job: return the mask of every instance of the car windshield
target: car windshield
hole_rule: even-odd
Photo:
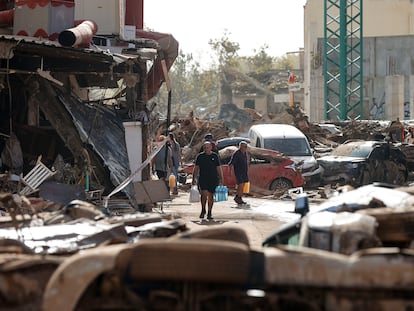
[[[358,157],[367,158],[370,153],[373,149],[371,145],[366,145],[344,144],[339,146],[332,152],[333,157],[334,156],[341,156]]]
[[[282,139],[278,138],[276,139],[274,138],[264,139],[264,148],[278,151],[286,155],[291,156],[307,156],[311,155],[311,151],[307,143],[306,139],[300,138],[294,138]]]

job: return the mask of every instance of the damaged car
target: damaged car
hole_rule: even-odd
[[[217,149],[220,150],[230,146],[238,146],[240,142],[244,141],[245,142],[249,144],[250,144],[250,139],[246,137],[236,136],[238,137],[228,137],[220,139],[216,141]]]
[[[255,124],[249,128],[248,135],[252,146],[262,148],[278,151],[298,163],[302,162],[302,174],[305,179],[307,187],[314,187],[319,185],[321,176],[321,170],[315,158],[313,149],[311,148],[308,140],[304,133],[294,126],[286,124]]]
[[[301,172],[303,163],[297,163],[288,157],[277,151],[249,146],[248,152],[249,162],[249,168],[248,173],[251,189],[262,190],[282,190],[304,186],[305,180]],[[234,174],[229,175],[229,162],[233,153],[238,149],[235,145],[230,145],[219,150],[219,155],[223,177],[223,185],[232,188],[236,188],[236,179]],[[194,162],[184,167],[181,171],[186,174],[192,174],[194,167]]]
[[[248,174],[251,187],[269,190],[277,190],[294,188],[303,186],[305,181],[301,173],[301,165],[296,163],[291,159],[276,151],[253,147],[249,146],[248,152],[249,160],[249,167]],[[238,148],[234,146],[229,146],[219,151],[224,182],[225,186],[232,188],[236,187],[236,179],[234,174],[229,175],[229,165],[227,164],[230,160],[231,156]]]
[[[380,182],[397,185],[402,185],[406,183],[408,176],[408,171],[405,156],[401,150],[391,143],[383,141],[350,140],[335,148],[330,155],[324,156],[317,159],[318,163],[322,169],[322,181],[324,185],[330,184],[349,185],[357,187],[375,182]]]

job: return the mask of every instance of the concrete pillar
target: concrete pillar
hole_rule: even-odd
[[[309,105],[308,107],[309,111],[308,113],[310,122],[319,122],[324,120],[325,116],[324,93],[324,78],[322,74],[321,68],[317,68],[319,69],[313,71],[310,81],[309,88],[307,91],[305,88],[305,96],[309,96]]]
[[[123,123],[125,130],[125,139],[128,156],[130,169],[132,175],[142,163],[142,144],[143,146],[142,137],[142,126],[141,122],[137,122],[131,121],[133,122],[125,122]],[[142,181],[142,175],[140,171],[131,181],[136,182]]]
[[[389,120],[396,120],[398,117],[400,120],[404,120],[404,75],[394,75],[392,76],[385,76],[385,117]]]
[[[414,119],[414,75],[410,75],[409,78],[409,99],[409,112],[410,114],[409,119]]]
[[[411,1],[411,13],[409,17],[410,27],[410,32],[409,32],[411,35],[414,34],[414,2]]]

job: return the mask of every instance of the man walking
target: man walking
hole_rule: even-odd
[[[211,133],[207,133],[204,138],[204,142],[210,142],[212,146],[212,151],[216,153],[218,153],[218,150],[217,145],[212,134]],[[204,148],[204,144],[203,144],[200,150],[200,152],[204,151],[203,148]]]
[[[206,213],[206,204],[208,209],[207,212],[207,219],[213,219],[212,214],[212,209],[214,201],[214,196],[215,189],[218,185],[222,185],[222,176],[218,154],[212,151],[212,146],[211,142],[207,141],[203,144],[204,151],[199,153],[196,157],[192,183],[194,186],[197,182],[201,195],[201,209],[200,218],[203,219]]]
[[[153,170],[156,174],[158,178],[158,179],[163,180],[165,181],[168,191],[170,191],[170,189],[169,184],[167,179],[169,175],[169,174],[172,170],[173,163],[172,160],[171,149],[168,144],[169,143],[165,143],[155,157],[152,162],[153,166]],[[158,139],[159,142],[163,142],[162,141],[167,138],[163,135],[160,135]]]
[[[238,204],[246,204],[246,202],[242,200],[243,192],[244,187],[245,183],[249,182],[248,175],[248,161],[247,150],[248,144],[244,141],[239,142],[239,149],[235,152],[233,154],[229,163],[229,174],[230,176],[233,168],[236,179],[237,189],[236,195],[234,201]]]
[[[180,145],[175,138],[174,134],[173,133],[169,133],[169,144],[171,149],[172,157],[172,172],[175,177],[175,186],[172,192],[175,195],[179,194],[178,193],[177,185],[178,175],[178,169],[180,165],[181,161],[181,149]]]

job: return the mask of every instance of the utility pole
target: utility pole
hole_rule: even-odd
[[[338,120],[361,119],[363,116],[363,31],[362,22],[363,18],[362,14],[363,10],[362,6],[363,0],[324,0],[324,53],[325,107],[325,119],[328,120],[340,119]]]
[[[289,107],[294,107],[294,94],[293,85],[295,82],[295,78],[294,74],[289,71],[288,72],[288,78],[289,96]]]

